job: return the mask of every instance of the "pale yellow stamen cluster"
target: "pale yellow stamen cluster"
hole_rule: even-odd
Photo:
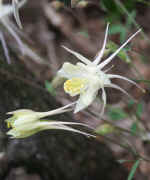
[[[11,128],[12,127],[10,122],[7,122],[7,128]]]
[[[64,88],[65,92],[71,94],[69,95],[73,96],[77,95],[84,91],[87,83],[87,79],[79,78],[74,78],[67,80],[64,84]]]

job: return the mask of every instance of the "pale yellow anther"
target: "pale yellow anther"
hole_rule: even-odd
[[[9,122],[7,122],[7,128],[10,128],[11,127],[11,123]]]
[[[65,92],[70,94],[72,96],[78,95],[79,94],[85,90],[87,83],[88,80],[87,79],[79,78],[73,78],[69,80],[67,80],[64,84],[64,88]]]

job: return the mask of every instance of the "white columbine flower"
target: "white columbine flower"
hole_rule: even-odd
[[[72,64],[68,62],[65,62],[62,67],[58,72],[59,77],[60,76],[68,79],[64,84],[64,88],[65,92],[72,96],[80,95],[76,105],[74,113],[75,112],[76,113],[84,109],[92,103],[96,97],[98,93],[98,90],[102,89],[102,93],[103,107],[101,112],[101,116],[104,112],[104,110],[106,103],[106,93],[104,88],[107,87],[111,87],[119,90],[128,95],[128,93],[120,87],[119,86],[112,83],[111,80],[113,78],[117,78],[125,80],[139,87],[140,88],[135,82],[125,77],[119,75],[107,74],[105,73],[109,70],[103,70],[103,69],[120,51],[132,38],[138,34],[141,30],[139,30],[134,34],[119,48],[109,57],[107,59],[100,63],[101,60],[105,50],[108,33],[108,30],[109,24],[107,24],[106,33],[105,32],[104,42],[101,50],[96,57],[92,62],[88,59],[84,57],[80,54],[76,52],[71,50],[68,48],[63,46],[66,50],[77,57],[81,62],[79,62],[75,65]]]
[[[8,128],[12,128],[6,133],[14,138],[23,138],[28,137],[40,131],[50,129],[54,129],[65,130],[74,132],[82,134],[88,136],[94,136],[88,133],[86,133],[68,126],[69,125],[88,126],[81,123],[70,122],[66,122],[50,120],[51,121],[42,119],[40,119],[49,116],[50,116],[63,113],[71,110],[69,107],[75,104],[73,103],[60,108],[46,112],[37,112],[27,109],[16,110],[16,111],[11,112],[7,113],[10,114],[14,115],[10,118],[6,120]]]

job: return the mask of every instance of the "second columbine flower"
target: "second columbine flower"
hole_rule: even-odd
[[[45,117],[59,114],[72,110],[71,106],[75,104],[73,103],[60,108],[46,112],[36,112],[32,110],[28,109],[21,109],[11,112],[7,113],[13,116],[11,116],[11,117],[6,120],[7,125],[10,130],[6,133],[9,135],[13,138],[23,138],[28,137],[41,131],[46,130],[55,129],[60,130],[64,130],[73,132],[81,134],[88,136],[95,137],[95,136],[90,134],[71,127],[69,126],[72,125],[81,126],[85,126],[89,128],[88,126],[81,123],[70,122],[58,121],[43,119]]]

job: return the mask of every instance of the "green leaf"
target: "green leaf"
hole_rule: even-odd
[[[150,80],[143,80],[145,79],[138,80],[132,79],[136,82],[140,82],[149,83],[150,85]]]
[[[89,36],[88,32],[84,31],[80,31],[79,34],[84,36],[84,37],[88,38]]]
[[[141,103],[137,104],[136,116],[137,115],[138,117],[142,117],[141,116],[143,112],[143,105],[144,104]]]
[[[139,158],[134,164],[132,167],[131,171],[130,172],[127,180],[132,180],[136,171],[137,167],[139,166],[140,160]]]
[[[67,6],[71,6],[71,0],[56,0],[62,2]]]
[[[55,90],[49,81],[46,80],[45,83],[45,87],[52,96],[56,96]]]
[[[130,63],[131,61],[127,53],[125,48],[121,50],[117,55],[119,58],[127,63]],[[108,50],[113,53],[114,52],[120,47],[115,43],[111,41],[109,41],[106,46],[108,48],[106,49],[110,49]]]
[[[131,25],[133,24],[133,19],[135,19],[136,15],[136,10],[133,10],[130,14],[130,16],[128,16],[126,24],[126,27],[128,30],[131,29]]]
[[[110,14],[110,12],[118,15],[119,15],[119,11],[117,6],[114,2],[113,0],[108,0],[110,1],[106,0],[102,0],[102,2],[101,2],[105,8]]]
[[[118,129],[113,126],[113,125],[106,123],[101,125],[97,128],[96,128],[95,132],[101,135],[106,135],[111,133],[115,133],[119,131],[116,130]]]
[[[138,123],[137,122],[133,122],[130,129],[131,130],[131,134],[134,135],[135,135],[138,129]]]
[[[122,24],[114,24],[113,26],[112,24],[109,30],[109,34],[111,35],[112,34],[121,33],[127,30],[126,29]]]
[[[129,108],[134,108],[132,107],[136,104],[135,103],[133,100],[129,100],[128,107]]]
[[[149,2],[142,0],[137,0],[137,1],[146,5],[150,6],[150,2]]]
[[[120,163],[120,164],[128,162],[132,162],[132,160],[129,160],[121,159],[116,161]]]
[[[127,32],[127,29],[124,25],[120,24],[115,24],[111,25],[111,26],[109,30],[109,34],[115,34],[119,33],[120,35],[120,42],[123,43],[125,41]]]
[[[128,115],[120,108],[115,108],[111,109],[108,113],[108,117],[109,116],[111,120],[120,120],[128,117]]]

